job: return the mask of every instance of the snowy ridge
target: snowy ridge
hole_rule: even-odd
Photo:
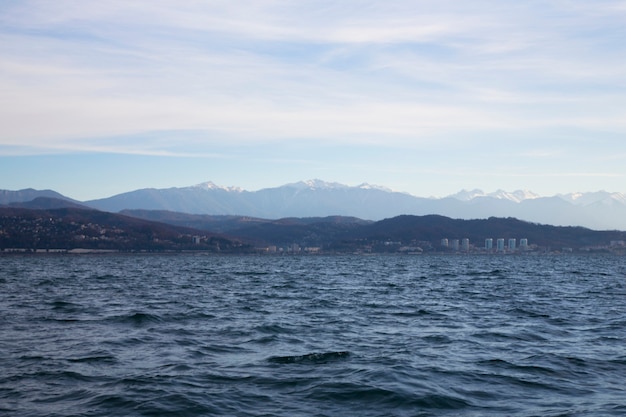
[[[451,198],[462,201],[470,201],[475,198],[482,197],[486,197],[487,195],[486,193],[479,189],[475,189],[470,191],[464,189],[455,194],[450,195],[446,198]]]
[[[283,187],[288,187],[292,188],[301,189],[319,190],[324,189],[336,189],[349,188],[349,186],[340,183],[334,182],[326,182],[322,180],[318,179],[310,179],[312,180],[301,181],[294,183],[287,184]]]
[[[511,192],[500,190],[490,193],[486,193],[478,188],[470,191],[466,190],[462,190],[455,194],[448,196],[448,198],[453,198],[462,201],[470,201],[476,198],[486,197],[495,198],[495,199],[512,201],[518,203],[527,200],[539,198],[541,197],[537,194],[527,190],[518,190]]]
[[[464,202],[470,202],[475,199],[480,198],[490,198],[509,201],[516,203],[520,203],[527,200],[533,200],[543,198],[538,194],[528,190],[516,190],[511,192],[501,189],[488,193],[480,189],[468,190],[464,189],[456,193],[443,198],[450,198]],[[587,206],[595,204],[619,204],[626,205],[626,193],[601,191],[595,192],[579,192],[564,194],[557,194],[555,196],[571,204],[578,206]],[[362,183],[356,186],[351,186],[336,182],[329,182],[318,179],[312,179],[286,184],[277,188],[294,188],[300,190],[347,190],[351,189],[372,190],[394,193],[394,191],[388,187],[366,183]],[[219,190],[236,193],[244,192],[245,190],[239,187],[231,186],[227,187],[217,185],[211,181],[207,181],[188,188],[207,190]],[[437,200],[442,198],[431,198]]]
[[[387,192],[393,192],[390,188],[382,186],[366,183],[362,183],[356,186],[351,186],[336,182],[328,182],[318,179],[310,179],[312,180],[301,181],[294,183],[287,184],[284,186],[298,189],[321,190],[353,189],[372,190],[377,190]]]
[[[196,185],[191,188],[195,188],[207,190],[221,190],[231,192],[241,192],[245,191],[241,188],[232,186],[233,187],[227,187],[219,186],[210,181],[208,181]]]
[[[558,197],[572,204],[582,206],[586,206],[594,204],[622,204],[626,205],[626,194],[617,192],[612,193],[604,191],[582,193],[581,192],[565,194],[557,194]]]
[[[540,197],[540,196],[530,191],[526,190],[517,190],[513,192],[507,192],[503,190],[499,190],[494,193],[489,194],[489,196],[495,198],[499,199],[503,199],[516,202],[521,202],[525,200],[535,199]]]
[[[485,192],[479,189],[464,190],[444,198],[429,198],[416,196],[365,183],[353,186],[316,179],[312,179],[250,192],[237,187],[224,187],[208,182],[189,187],[166,189],[144,189],[85,203],[92,207],[102,210],[115,212],[127,209],[164,210],[196,214],[227,215],[240,215],[271,219],[291,217],[349,216],[369,220],[377,220],[402,215],[427,215],[436,214],[459,219],[476,219],[492,217],[512,217],[536,223],[569,226],[582,226],[598,230],[626,230],[626,194],[602,191],[564,194],[544,197],[527,190]]]
[[[375,190],[387,192],[391,193],[393,190],[387,187],[376,185],[366,183],[362,183],[355,188],[357,188],[365,190]]]

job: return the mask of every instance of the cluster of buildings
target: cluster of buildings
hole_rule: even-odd
[[[508,252],[525,251],[529,250],[528,239],[522,237],[519,241],[519,247],[517,244],[517,238],[509,238],[508,241],[503,238],[499,238],[495,240],[495,247],[493,238],[486,238],[484,244],[483,250],[490,252]],[[443,238],[441,241],[441,246],[456,251],[461,251],[468,252],[472,250],[480,249],[471,244],[469,238],[457,239],[451,239]]]

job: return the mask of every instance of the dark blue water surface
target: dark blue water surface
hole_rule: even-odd
[[[541,416],[626,416],[626,258],[605,256],[303,256],[93,255],[70,256],[0,256],[0,415],[7,416]]]

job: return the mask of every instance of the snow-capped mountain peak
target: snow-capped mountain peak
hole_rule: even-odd
[[[348,186],[339,183],[333,182],[326,182],[322,180],[318,179],[310,179],[312,180],[301,181],[294,183],[288,184],[285,186],[300,189],[309,189],[313,190],[328,189],[332,189],[347,188]]]
[[[357,188],[367,190],[378,190],[388,192],[394,192],[390,188],[382,186],[365,183],[363,183],[359,185],[358,184]]]
[[[626,204],[626,194],[617,192],[618,193],[612,193],[612,199],[617,201],[623,204]]]
[[[518,203],[525,200],[538,198],[541,197],[537,194],[527,190],[517,190],[512,192],[508,192],[501,189],[491,193],[486,193],[480,189],[476,189],[469,191],[464,189],[457,193],[449,196],[449,198],[453,198],[462,201],[470,201],[476,198],[483,197],[488,197],[503,200],[509,200]]]
[[[407,193],[389,192],[384,188],[366,183],[352,186],[315,179],[254,191],[247,191],[233,187],[221,187],[209,181],[193,187],[163,189],[143,189],[85,203],[90,206],[101,210],[114,211],[129,209],[164,210],[198,214],[227,215],[241,215],[272,219],[287,217],[313,217],[337,215],[352,216],[368,220],[382,219],[405,214],[412,215],[426,215],[435,214],[456,218],[515,217],[525,221],[556,225],[589,227],[600,230],[626,229],[626,194],[602,191],[574,193],[542,198],[530,191],[520,190],[509,192],[502,190],[486,193],[479,189],[463,190],[446,198],[429,198],[417,197]],[[449,198],[456,198],[458,202],[451,202]]]
[[[609,204],[615,203],[626,204],[626,194],[618,192],[612,193],[605,191],[598,191],[596,192],[578,192],[566,194],[557,194],[558,197],[574,205],[585,206],[598,203]]]
[[[456,193],[449,196],[447,197],[450,198],[456,199],[462,201],[469,201],[475,198],[480,197],[484,197],[488,195],[483,192],[483,191],[479,189],[469,190],[464,189]]]
[[[493,198],[512,201],[518,203],[526,200],[539,198],[540,196],[530,191],[526,190],[517,190],[512,192],[508,192],[503,190],[498,190],[495,192],[488,195]]]
[[[373,190],[377,190],[391,193],[394,191],[387,187],[367,183],[363,183],[356,186],[351,186],[340,183],[334,182],[328,182],[318,179],[310,179],[312,180],[300,181],[295,183],[287,184],[286,187],[290,187],[300,189],[319,190],[342,189],[352,189]]]
[[[193,187],[196,188],[204,190],[222,190],[232,192],[242,192],[243,190],[242,188],[238,187],[227,187],[219,186],[212,182],[212,181],[209,181],[198,184]]]

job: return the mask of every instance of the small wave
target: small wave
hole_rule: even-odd
[[[270,273],[262,271],[236,271],[232,272],[233,275],[248,276],[262,276],[269,275]]]
[[[434,344],[448,344],[453,343],[453,340],[448,337],[448,336],[441,334],[435,334],[431,335],[423,336],[423,340],[429,343]]]
[[[158,315],[140,312],[136,312],[128,315],[121,316],[117,316],[111,319],[114,321],[125,324],[130,324],[134,326],[142,326],[151,323],[158,323],[164,320]]]
[[[85,374],[78,372],[66,370],[41,370],[31,373],[26,373],[19,376],[19,378],[31,378],[34,380],[49,381],[53,381],[56,383],[63,384],[88,383],[98,380],[99,377]]]
[[[495,269],[491,270],[474,270],[466,272],[464,275],[470,277],[500,277],[504,276],[505,272],[504,270],[498,269]]]
[[[121,411],[127,411],[136,407],[141,404],[132,398],[119,395],[115,395],[103,394],[94,397],[86,403],[87,406],[104,410],[109,410],[114,411],[118,413]]]
[[[262,345],[266,345],[272,343],[274,343],[279,339],[277,335],[266,335],[261,337],[248,340],[246,343],[253,343]]]
[[[61,300],[56,300],[51,303],[51,305],[53,310],[61,311],[66,312],[75,312],[81,309],[83,307],[79,304]]]
[[[617,365],[626,365],[626,356],[622,357],[620,357],[609,361],[609,363],[611,363]]]
[[[282,364],[299,363],[306,363],[321,364],[334,361],[346,359],[351,355],[349,351],[338,351],[334,352],[310,353],[302,355],[284,356],[274,356],[269,358],[268,361],[272,363]]]
[[[112,364],[118,361],[114,356],[104,354],[102,355],[95,355],[72,358],[67,359],[69,362],[80,363],[105,364]]]
[[[383,407],[388,410],[424,409],[439,410],[459,410],[472,407],[471,403],[460,397],[436,393],[416,394],[405,392],[401,390],[393,390],[381,387],[348,383],[328,383],[313,388],[308,397],[334,403],[358,403],[364,406]]]
[[[550,315],[543,312],[534,311],[528,308],[516,307],[509,310],[508,311],[509,314],[516,317],[527,318],[525,317],[532,318],[550,318]]]
[[[416,310],[408,311],[392,312],[393,315],[403,317],[413,317],[436,316],[445,316],[444,314],[424,309],[418,309]]]
[[[99,280],[114,279],[119,278],[114,275],[106,273],[104,274],[94,274],[89,277],[91,279]]]
[[[509,333],[494,331],[487,331],[485,332],[475,333],[473,337],[491,342],[510,342],[514,341],[531,342],[544,341],[547,339],[536,333],[530,332]]]
[[[51,405],[61,403],[78,402],[92,398],[93,394],[90,390],[84,389],[78,389],[74,390],[70,390],[60,395],[55,395],[48,397],[37,399],[33,399],[34,404],[35,403],[47,404]]]
[[[557,375],[560,373],[558,371],[545,366],[535,365],[527,365],[515,364],[504,360],[498,359],[494,359],[492,360],[482,361],[481,364],[488,366],[495,369],[499,369],[503,370],[519,372],[529,375],[535,375],[539,374],[548,375]]]
[[[289,334],[293,333],[293,330],[287,328],[281,325],[277,324],[264,324],[266,325],[257,326],[254,330],[264,334],[270,335],[285,334]]]
[[[215,415],[220,411],[214,405],[205,403],[199,399],[195,399],[188,395],[180,393],[164,394],[160,395],[143,402],[138,406],[133,409],[140,412],[143,415],[163,416],[164,415],[175,415],[179,416],[184,415],[192,416],[203,415]],[[224,407],[224,412],[229,407]]]
[[[161,370],[169,372],[181,373],[185,373],[193,369],[195,369],[191,366],[186,364],[179,364],[174,363],[170,364],[167,364],[160,367]]]
[[[40,361],[49,360],[52,358],[48,356],[34,355],[23,355],[18,357],[18,359],[21,361]]]
[[[203,346],[195,350],[193,353],[198,356],[202,356],[212,354],[231,354],[244,353],[249,352],[249,350],[239,345],[223,344],[210,344],[212,345]]]
[[[469,402],[461,398],[451,396],[447,395],[440,395],[435,394],[431,395],[424,396],[414,401],[416,404],[426,408],[437,409],[452,410],[456,410],[466,408],[472,406]]]

